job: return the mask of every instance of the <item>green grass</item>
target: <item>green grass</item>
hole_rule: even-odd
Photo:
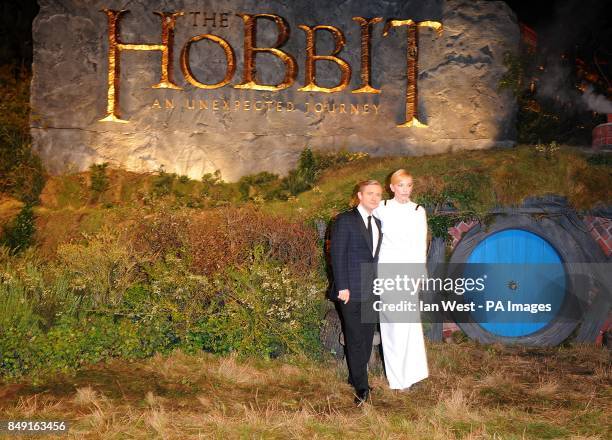
[[[85,181],[84,176],[74,175],[70,176],[63,176],[59,177],[59,190],[57,194],[57,208],[77,208],[83,206],[87,203],[88,197],[85,186]]]

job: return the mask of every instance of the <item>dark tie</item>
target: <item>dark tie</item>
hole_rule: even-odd
[[[369,238],[372,249],[373,249],[373,238],[372,219],[372,215],[368,216],[368,223],[367,227],[368,233]]]

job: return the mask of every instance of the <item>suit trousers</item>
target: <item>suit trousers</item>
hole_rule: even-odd
[[[372,301],[362,302],[351,300],[346,304],[341,301],[337,303],[342,320],[346,354],[349,373],[349,379],[356,391],[367,390],[369,386],[367,365],[371,354],[376,323],[364,321],[362,314],[362,307],[367,307],[372,308]]]

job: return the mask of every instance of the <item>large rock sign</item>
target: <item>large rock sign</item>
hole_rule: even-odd
[[[308,146],[314,149],[364,151],[374,155],[409,155],[513,145],[515,103],[510,93],[497,90],[506,51],[517,51],[519,35],[516,19],[505,3],[464,0],[436,1],[410,0],[327,1],[183,0],[149,1],[83,0],[39,0],[41,8],[33,27],[35,45],[31,101],[33,109],[32,130],[34,145],[51,171],[83,170],[93,163],[106,162],[135,171],[153,171],[159,168],[196,178],[220,168],[225,180],[264,170],[283,173],[294,166],[301,150]]]

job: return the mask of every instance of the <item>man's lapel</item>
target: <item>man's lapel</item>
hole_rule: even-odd
[[[379,233],[378,238],[377,246],[376,247],[376,251],[374,255],[374,259],[378,257],[382,242],[383,235],[382,230],[382,226],[381,221],[377,218],[373,216],[374,219],[378,228]]]
[[[368,231],[366,226],[357,207],[355,207],[353,211],[355,216],[355,221],[357,221],[359,226],[360,231],[368,246],[371,253],[373,250],[373,246],[371,237],[369,237]]]

